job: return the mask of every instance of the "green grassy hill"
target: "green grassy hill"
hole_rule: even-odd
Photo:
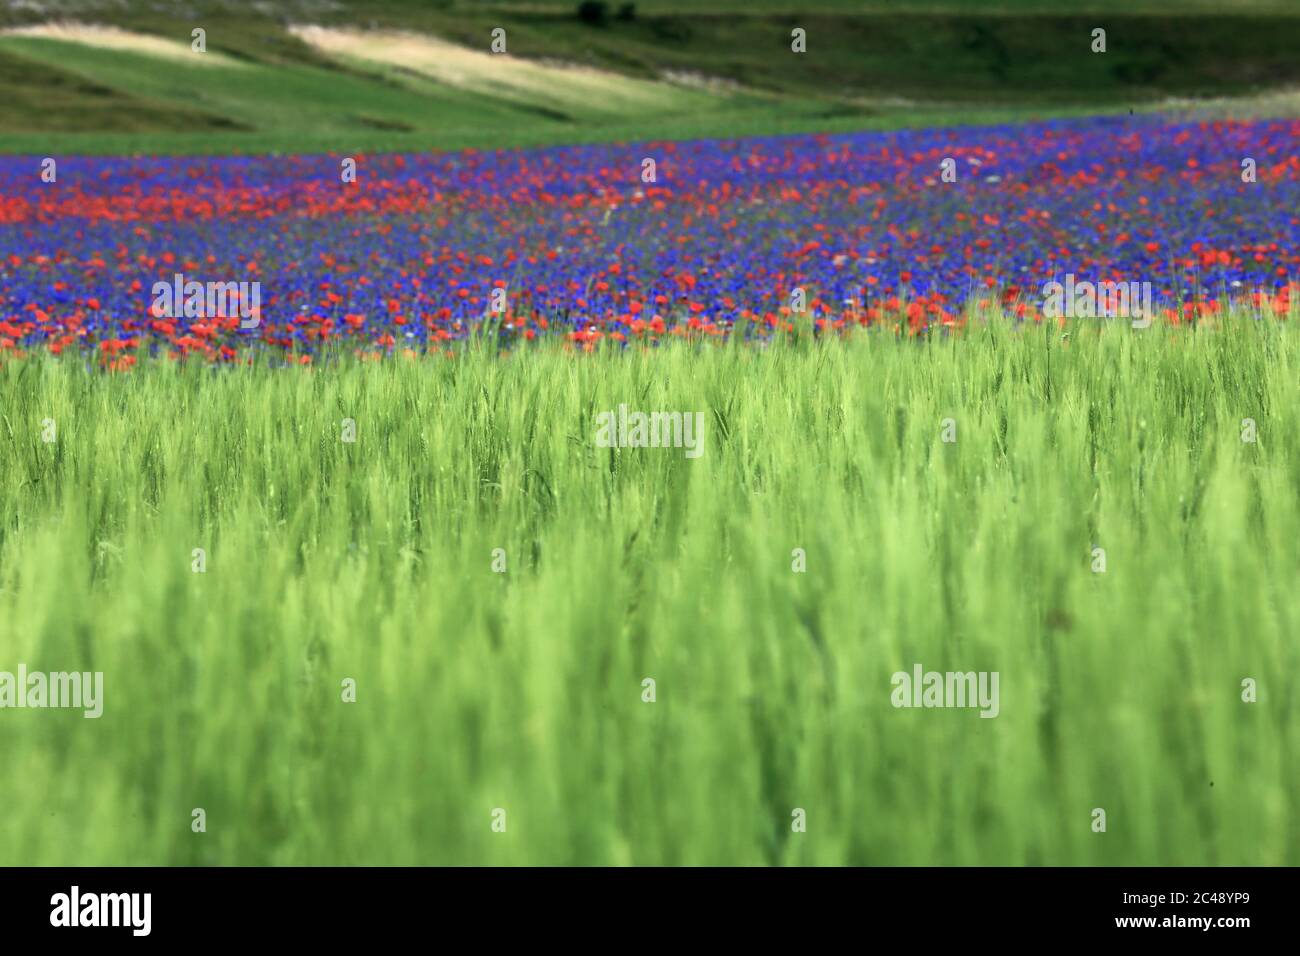
[[[0,18],[0,151],[222,151],[408,149],[818,130],[1013,119],[1078,112],[1154,108],[1170,97],[1244,97],[1300,85],[1300,5],[1244,0],[1217,5],[1083,0],[1092,13],[1060,13],[1066,5],[1038,0],[884,4],[825,1],[797,14],[786,0],[610,3],[579,17],[577,4],[425,3],[385,0],[328,4],[307,0],[277,6],[275,15],[249,3],[197,4],[193,15],[124,10],[95,0],[64,0],[42,12],[7,10]],[[293,27],[312,24],[347,30],[405,31],[456,43],[484,60],[495,28],[505,29],[508,54],[470,83],[438,73],[441,53],[427,56],[428,68],[332,51],[304,41]],[[81,23],[106,25],[171,42],[179,56],[11,32],[52,18],[50,9]],[[569,77],[551,62],[598,71],[596,92],[577,86],[560,95]],[[491,76],[495,66],[530,76],[512,86]],[[193,28],[206,30],[207,54],[188,51]],[[1092,29],[1107,30],[1106,53],[1091,51]],[[806,30],[807,52],[791,52],[791,32]]]

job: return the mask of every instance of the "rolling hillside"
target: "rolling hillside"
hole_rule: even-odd
[[[823,1],[798,14],[790,3],[719,0],[688,7],[678,2],[567,4],[348,2],[304,0],[277,6],[273,16],[249,2],[199,3],[192,14],[126,10],[97,0],[62,0],[0,13],[0,152],[175,152],[410,149],[849,129],[1013,119],[1160,108],[1172,98],[1265,98],[1272,108],[1291,108],[1277,92],[1300,88],[1300,20],[1294,5],[1243,0],[1221,6],[1088,0],[1095,13],[1060,13],[1066,5],[1043,2],[859,4]],[[1092,50],[1092,30],[1107,30],[1105,54]],[[190,49],[194,29],[205,30],[205,53]],[[794,30],[802,30],[806,52],[791,51]],[[494,35],[506,52],[492,51]]]

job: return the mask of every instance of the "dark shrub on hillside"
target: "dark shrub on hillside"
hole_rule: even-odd
[[[608,19],[608,5],[600,0],[584,0],[577,7],[578,18],[584,22],[593,25],[605,25]]]

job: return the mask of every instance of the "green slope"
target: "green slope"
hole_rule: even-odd
[[[711,0],[680,13],[668,0],[637,5],[636,13],[593,24],[578,19],[571,4],[360,2],[298,5],[295,12],[269,16],[259,8],[211,10],[200,2],[193,17],[94,6],[94,19],[185,43],[196,24],[207,30],[208,50],[241,63],[243,68],[201,68],[154,57],[30,37],[0,36],[0,152],[219,151],[411,149],[830,130],[1158,108],[1167,98],[1253,97],[1300,84],[1300,16],[1284,16],[1274,4],[1231,3],[1214,16],[1134,13],[1171,8],[1153,2],[1135,3],[1123,13],[1009,16],[881,11],[879,4],[817,3],[818,13],[775,13],[777,2],[746,4],[742,14],[731,0]],[[665,96],[634,99],[557,97],[544,87],[524,99],[504,90],[461,89],[394,66],[322,53],[293,36],[291,24],[314,23],[422,31],[485,52],[494,27],[505,28],[512,56],[579,64],[658,83]],[[700,89],[663,84],[664,74],[725,83]],[[1109,32],[1106,54],[1090,51],[1091,30],[1100,24]],[[807,31],[807,53],[790,51],[790,33],[796,26]],[[33,19],[9,9],[0,24]],[[916,5],[973,11],[975,4]]]

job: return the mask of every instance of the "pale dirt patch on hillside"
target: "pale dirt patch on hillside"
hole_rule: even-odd
[[[1245,120],[1300,117],[1300,89],[1294,90],[1277,90],[1235,97],[1218,97],[1206,99],[1169,98],[1160,105],[1160,111],[1198,119],[1232,119]]]
[[[450,86],[532,105],[557,107],[585,113],[658,112],[684,108],[713,99],[708,94],[669,83],[639,79],[578,65],[524,59],[507,54],[493,54],[486,48],[476,51],[430,35],[401,31],[375,31],[302,25],[290,27],[291,32],[304,42],[333,57],[362,60],[421,75]]]
[[[74,43],[99,48],[162,58],[195,66],[226,67],[242,67],[237,60],[212,51],[198,53],[191,49],[189,37],[173,39],[123,30],[115,27],[68,22],[43,24],[9,28],[0,30],[0,36],[45,39]]]

